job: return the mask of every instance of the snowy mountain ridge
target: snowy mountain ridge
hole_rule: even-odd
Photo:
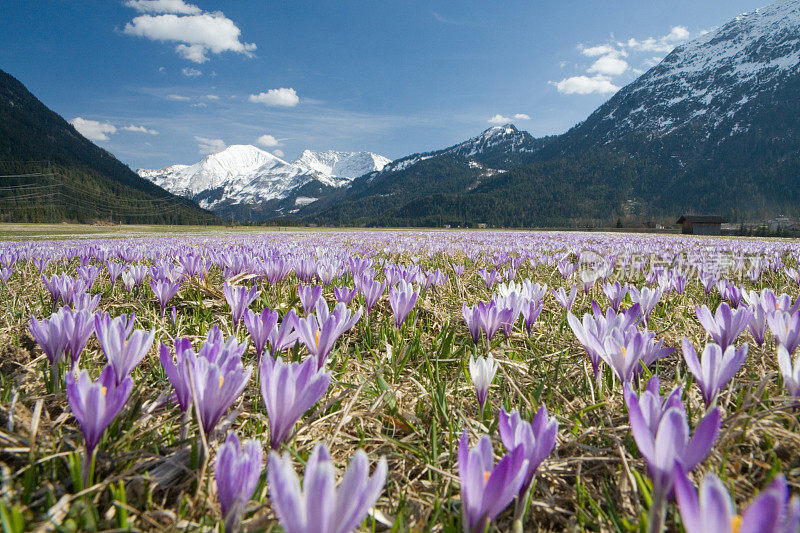
[[[701,128],[710,136],[714,129],[723,127],[733,135],[749,130],[751,110],[748,105],[757,95],[772,91],[800,72],[800,0],[780,0],[768,6],[742,14],[719,28],[675,49],[660,63],[615,95],[603,109],[605,113],[596,127],[605,131],[605,138],[612,139],[631,132],[646,132],[658,135],[670,134],[686,127]]]
[[[368,152],[349,152],[331,151],[315,152],[307,149],[295,162],[290,163],[266,151],[251,145],[232,145],[217,153],[211,154],[193,165],[178,164],[155,170],[139,169],[138,174],[172,193],[193,199],[203,207],[211,209],[238,204],[255,204],[287,198],[294,190],[316,181],[323,186],[339,188],[360,175],[382,169],[390,160],[382,156]]]
[[[373,173],[369,179],[374,180],[378,175],[402,171],[420,162],[442,155],[458,155],[474,161],[482,159],[482,156],[490,154],[494,156],[501,155],[533,153],[541,145],[528,132],[518,130],[513,124],[509,123],[499,126],[493,126],[485,130],[477,136],[447,148],[435,151],[410,155],[390,162],[379,172]]]

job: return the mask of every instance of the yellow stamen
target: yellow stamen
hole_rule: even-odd
[[[219,381],[219,388],[221,388],[223,384],[224,378],[224,376],[220,376]]]
[[[626,353],[626,347],[624,346],[622,346],[622,354],[623,358],[625,357]]]
[[[107,388],[105,387],[106,386],[102,387],[101,391],[103,395],[104,396],[105,396],[107,392]]]
[[[319,345],[319,339],[321,331],[319,330],[317,330],[315,336],[315,342],[317,348]]]
[[[740,529],[742,520],[742,518],[740,515],[736,515],[732,517],[731,524],[731,529],[732,533],[738,533]]]
[[[491,472],[489,471],[484,471],[484,483],[487,483],[490,477]]]

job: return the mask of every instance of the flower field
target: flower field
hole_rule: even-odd
[[[277,233],[0,243],[0,521],[4,531],[182,530],[321,532],[378,531],[759,531],[800,531],[800,272],[800,243],[649,235],[559,233],[362,231]]]

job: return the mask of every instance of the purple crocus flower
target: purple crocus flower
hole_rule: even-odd
[[[530,423],[522,419],[518,411],[507,413],[503,407],[500,411],[498,427],[500,436],[506,450],[510,452],[522,445],[525,452],[525,457],[528,461],[527,471],[520,489],[517,505],[517,518],[520,519],[524,508],[524,497],[531,485],[536,471],[541,463],[554,450],[558,429],[558,424],[555,417],[549,417],[547,409],[543,404]]]
[[[511,323],[513,319],[512,315],[516,310],[509,308],[500,308],[493,300],[488,303],[479,302],[477,306],[478,312],[480,319],[481,327],[488,340],[491,341],[499,329]]]
[[[767,322],[774,337],[776,345],[784,345],[790,354],[795,352],[800,343],[800,310],[792,313],[784,311],[776,311],[772,314],[767,316]]]
[[[161,343],[159,358],[166,375],[174,390],[173,398],[178,404],[181,411],[186,413],[192,404],[192,394],[188,376],[187,364],[185,355],[188,351],[192,351],[191,341],[187,338],[175,339],[175,350],[177,358],[177,365],[173,360],[169,350],[165,344]]]
[[[14,270],[13,264],[8,266],[4,266],[0,267],[0,280],[6,285],[13,274]]]
[[[575,271],[578,266],[570,261],[572,260],[565,258],[558,262],[557,267],[560,273],[565,280],[571,276]]]
[[[298,295],[304,311],[307,314],[311,312],[315,309],[317,302],[322,295],[322,287],[317,285],[311,286],[304,286],[302,283],[298,285]]]
[[[32,316],[29,322],[29,330],[36,341],[42,349],[50,363],[54,366],[63,361],[66,353],[69,348],[69,339],[64,324],[64,310],[60,310],[46,319],[38,320]]]
[[[699,321],[713,339],[723,350],[734,343],[739,335],[745,330],[750,322],[752,313],[748,308],[744,307],[734,310],[726,303],[724,302],[719,305],[713,316],[708,306],[696,306],[696,313]]]
[[[640,363],[648,348],[646,335],[631,326],[624,330],[614,328],[606,335],[603,344],[603,349],[599,351],[601,357],[612,370],[622,384],[632,381],[635,369],[640,368]]]
[[[211,350],[204,354],[203,348],[198,356],[188,350],[185,354],[187,367],[192,381],[199,412],[200,423],[206,436],[209,436],[222,416],[242,393],[252,373],[252,366],[243,367],[240,355],[223,355],[224,344],[213,344]]]
[[[220,504],[226,532],[234,532],[240,529],[241,522],[246,506],[254,491],[261,475],[263,458],[261,443],[257,440],[247,440],[243,447],[235,433],[231,431],[223,445],[218,449],[215,465],[215,476],[217,488],[217,496]]]
[[[245,311],[249,306],[260,294],[255,285],[248,290],[246,286],[231,286],[225,282],[223,288],[224,296],[231,310],[234,325],[237,330],[242,319]]]
[[[598,278],[598,274],[596,272],[589,270],[582,270],[579,275],[585,293],[588,294]]]
[[[156,280],[151,278],[150,282],[150,286],[157,299],[159,302],[161,309],[161,315],[163,316],[168,303],[177,293],[180,288],[180,282],[178,281],[172,282],[167,279],[160,279]]]
[[[87,293],[82,293],[75,296],[72,301],[72,308],[76,311],[86,311],[93,315],[98,306],[102,295],[98,294],[93,297]]]
[[[91,312],[83,310],[79,311],[75,311],[67,307],[62,309],[63,315],[63,325],[65,334],[68,340],[68,348],[73,368],[77,363],[89,339],[95,331],[94,316]]]
[[[189,370],[189,353],[193,357],[206,359],[224,369],[235,369],[237,365],[241,363],[241,358],[247,347],[247,342],[239,343],[233,335],[226,340],[215,324],[209,332],[198,353],[195,353],[190,338],[180,338],[175,340],[175,348],[177,363],[173,362],[169,349],[162,343],[160,350],[160,360],[166,374],[174,390],[173,398],[178,404],[182,412],[186,412],[192,405],[192,386],[190,382],[192,375]]]
[[[301,363],[286,363],[280,358],[274,360],[268,355],[262,358],[261,363],[260,382],[261,392],[266,408],[270,425],[270,447],[277,450],[289,437],[292,429],[301,416],[317,402],[326,392],[330,384],[331,374],[318,369],[316,359],[308,358]]]
[[[122,282],[125,288],[128,293],[132,292],[135,286],[135,281],[132,275],[129,270],[125,270],[121,275]]]
[[[525,328],[529,332],[543,310],[543,300],[529,300],[524,303],[521,310],[523,317]]]
[[[134,329],[134,314],[128,319],[126,315],[121,315],[111,320],[109,313],[94,317],[96,335],[107,358],[109,365],[114,369],[118,386],[126,376],[130,375],[133,370],[141,361],[151,348],[155,335],[155,330],[151,330],[149,333],[143,330]]]
[[[277,327],[279,315],[277,311],[266,308],[258,315],[249,309],[244,310],[244,324],[252,339],[258,357],[261,358],[270,336]]]
[[[482,325],[481,314],[478,306],[467,307],[466,304],[462,304],[462,314],[469,330],[473,343],[477,345],[480,339],[482,330]]]
[[[653,483],[654,496],[664,502],[671,491],[673,483],[673,468],[676,461],[680,462],[686,470],[690,471],[707,457],[719,433],[721,418],[719,410],[715,407],[707,413],[697,427],[692,438],[689,438],[689,430],[686,413],[682,406],[662,405],[663,410],[656,424],[654,415],[657,405],[654,398],[638,398],[630,388],[625,395],[625,400],[628,407],[631,431],[640,452],[645,460]]]
[[[96,382],[92,382],[84,369],[76,379],[71,372],[66,375],[66,388],[69,405],[82,430],[87,451],[87,464],[102,437],[104,432],[121,410],[127,400],[133,385],[132,379],[127,377],[117,384],[114,371],[110,366],[106,366]]]
[[[362,281],[359,290],[363,296],[366,309],[368,314],[375,305],[380,297],[385,292],[387,285],[386,281],[380,283],[374,280],[362,278]]]
[[[53,275],[50,279],[42,273],[41,278],[45,287],[49,293],[54,304],[56,303],[60,297],[60,289],[58,283],[58,276]]]
[[[677,348],[663,347],[664,339],[657,341],[655,339],[655,333],[647,331],[642,332],[644,340],[644,352],[641,358],[641,361],[644,366],[649,368],[654,362],[675,352]],[[640,366],[634,369],[634,373],[637,377],[644,369]]]
[[[667,410],[671,408],[684,409],[681,400],[682,389],[679,386],[674,388],[669,394],[662,397],[660,393],[660,381],[657,375],[653,375],[648,382],[645,391],[637,398],[630,384],[625,384],[623,390],[626,404],[637,402],[641,414],[646,425],[650,432],[653,439],[655,439],[662,419]]]
[[[334,295],[337,301],[345,304],[349,305],[357,293],[357,288],[350,289],[345,286],[343,287],[334,287]]]
[[[603,291],[609,300],[611,307],[615,312],[619,312],[619,308],[629,289],[628,283],[621,285],[619,281],[617,281],[613,284],[608,283],[603,286]]]
[[[148,272],[147,266],[139,264],[140,265],[129,265],[127,272],[130,276],[133,283],[133,286],[138,287],[142,284]]]
[[[384,487],[387,471],[386,459],[381,457],[371,477],[366,453],[362,450],[357,451],[347,468],[339,486],[335,485],[335,469],[326,446],[320,444],[313,451],[306,464],[302,489],[289,454],[285,452],[282,457],[275,452],[270,452],[268,464],[268,476],[270,500],[282,527],[288,533],[350,533],[356,529],[377,501]]]
[[[524,297],[517,293],[512,293],[505,296],[495,296],[492,300],[492,302],[502,316],[500,323],[500,329],[502,329],[507,338],[513,326],[517,321],[521,313],[523,305],[528,302]]]
[[[398,284],[391,289],[389,298],[394,317],[395,326],[399,328],[403,323],[417,302],[418,293],[411,284],[401,279]]]
[[[777,350],[777,357],[781,374],[783,379],[784,385],[791,396],[800,401],[800,354],[795,355],[792,361],[792,356],[784,345],[779,344]]]
[[[488,290],[497,282],[500,277],[500,273],[495,269],[488,271],[484,268],[479,269],[479,275],[483,280]]]
[[[693,375],[701,390],[706,407],[710,406],[723,387],[728,383],[745,362],[748,351],[748,345],[746,344],[737,350],[735,346],[728,346],[724,351],[718,344],[709,343],[705,347],[700,361],[697,353],[690,340],[684,337],[682,343],[684,358],[690,371]]]
[[[467,431],[465,430],[459,442],[458,455],[458,467],[461,486],[461,499],[463,531],[467,533],[481,533],[514,499],[519,493],[528,472],[528,463],[525,446],[518,446],[495,465],[491,440],[488,436],[484,436],[474,448],[470,449]]]
[[[299,320],[294,310],[290,309],[282,319],[279,327],[273,328],[268,338],[271,349],[271,353],[273,357],[279,352],[290,349],[297,343],[298,337],[297,327]]]
[[[573,332],[587,352],[596,380],[599,375],[599,366],[604,357],[605,349],[604,345],[607,335],[614,330],[627,331],[637,322],[639,305],[635,304],[627,311],[618,313],[609,308],[604,315],[602,311],[593,301],[594,314],[584,313],[583,322],[579,321],[571,312],[567,311],[567,321]],[[637,369],[635,363],[632,368]],[[636,331],[635,326],[631,331]]]
[[[304,318],[298,319],[296,329],[300,342],[308,348],[309,352],[317,361],[318,368],[322,368],[339,337],[337,333],[338,329],[338,318],[333,315],[329,316],[324,322],[320,322],[317,316],[313,312]]]
[[[751,317],[748,328],[758,346],[762,346],[765,341],[768,315],[762,304],[761,298],[754,290],[744,293],[751,311]]]
[[[112,286],[125,269],[125,263],[119,263],[114,261],[108,260],[106,263],[106,268],[109,274]]]
[[[101,270],[101,268],[94,265],[89,265],[85,266],[77,267],[77,273],[80,278],[85,282],[87,289],[91,289],[97,277]]]
[[[629,293],[632,303],[640,305],[641,314],[646,323],[648,321],[650,315],[654,309],[662,295],[661,289],[650,289],[645,287],[640,291],[635,287],[629,287]]]
[[[768,315],[774,314],[777,311],[784,311],[793,314],[800,308],[800,295],[794,302],[788,294],[783,293],[777,297],[771,289],[763,289],[761,293],[761,303]]]
[[[490,353],[486,358],[482,356],[475,357],[471,356],[469,362],[469,373],[474,386],[481,413],[481,418],[483,418],[483,411],[489,389],[498,369],[498,365]]]
[[[568,294],[563,287],[559,287],[557,291],[553,288],[552,293],[556,301],[561,307],[567,311],[571,309],[575,301],[577,294],[577,285],[573,285]]]
[[[800,499],[796,496],[790,499],[790,490],[785,477],[779,474],[750,504],[741,515],[737,515],[729,493],[719,478],[712,474],[707,474],[701,484],[699,493],[692,484],[683,468],[678,464],[674,468],[675,494],[684,527],[687,533],[731,532],[742,533],[797,533],[800,523]]]

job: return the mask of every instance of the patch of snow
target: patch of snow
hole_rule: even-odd
[[[318,200],[318,198],[308,197],[298,196],[295,200],[295,206],[306,206]]]

